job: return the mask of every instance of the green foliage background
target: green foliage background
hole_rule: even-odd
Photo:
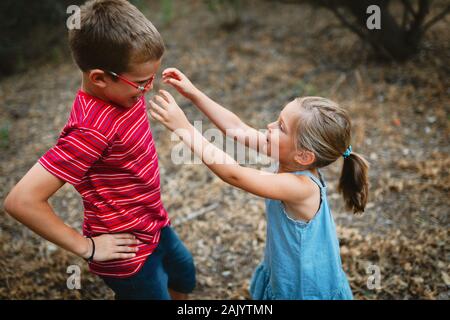
[[[66,21],[69,16],[66,12],[68,6],[73,5],[80,5],[86,1],[82,0],[41,0],[37,1],[23,0],[2,0],[0,3],[0,77],[8,75],[16,72],[22,71],[33,63],[40,63],[49,59],[53,60],[67,56],[68,47],[65,44],[67,40],[67,34]],[[142,0],[129,1],[138,6],[142,5]]]

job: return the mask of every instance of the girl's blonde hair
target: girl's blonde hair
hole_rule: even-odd
[[[331,100],[319,97],[304,97],[295,99],[302,110],[297,125],[297,147],[302,150],[308,150],[314,153],[316,160],[311,166],[313,168],[319,168],[327,166],[343,156],[349,147],[351,139],[351,121],[346,111]],[[344,158],[341,176],[339,182],[338,189],[343,195],[347,210],[351,210],[355,213],[363,213],[368,199],[368,169],[369,165],[362,155],[352,152]]]

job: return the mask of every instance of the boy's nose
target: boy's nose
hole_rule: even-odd
[[[153,83],[151,83],[145,87],[144,90],[145,93],[152,90],[153,88]]]

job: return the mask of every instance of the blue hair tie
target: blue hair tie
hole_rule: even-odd
[[[343,154],[344,159],[346,158],[351,154],[352,150],[352,146],[350,145]]]

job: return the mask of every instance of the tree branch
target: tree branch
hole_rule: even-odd
[[[417,16],[417,14],[414,10],[409,0],[403,0],[400,2],[402,2],[406,10],[409,12],[415,17]]]
[[[444,18],[446,15],[450,13],[450,5],[449,5],[440,13],[438,14],[427,22],[427,23],[424,24],[423,28],[423,32],[426,32],[429,28],[440,20]]]
[[[409,31],[412,34],[416,34],[422,30],[421,26],[425,18],[429,11],[429,0],[420,0],[419,3],[418,11],[413,22]]]
[[[387,57],[392,60],[394,58],[391,53],[387,50],[375,40],[370,37],[366,34],[359,28],[347,20],[339,11],[339,9],[333,1],[327,0],[318,0],[319,3],[326,4],[326,7],[332,11],[336,17],[340,20],[342,24],[348,28],[357,35],[364,41],[370,44],[375,52],[377,52],[381,55]],[[386,3],[380,3],[380,5],[386,5]]]
[[[363,40],[367,40],[367,36],[356,26],[351,23],[340,13],[338,8],[332,3],[329,3],[329,7],[334,14],[341,22],[343,24],[352,31],[356,34]]]

